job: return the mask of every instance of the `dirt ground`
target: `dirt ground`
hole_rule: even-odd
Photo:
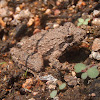
[[[93,42],[96,38],[100,38],[100,23],[93,23],[94,18],[98,18],[99,22],[100,22],[100,0],[48,0],[50,1],[44,0],[3,0],[7,2],[7,6],[13,13],[12,15],[8,16],[4,16],[0,14],[1,21],[0,22],[0,100],[100,100],[100,74],[97,78],[93,79],[88,78],[84,80],[80,78],[80,74],[76,74],[74,71],[74,67],[76,63],[83,63],[87,65],[95,64],[95,65],[99,66],[98,69],[100,73],[100,60],[94,59],[89,57],[90,53],[91,54]],[[85,38],[83,43],[77,48],[73,48],[65,53],[63,56],[59,58],[60,62],[64,63],[63,69],[62,69],[58,71],[52,67],[48,65],[45,65],[45,70],[41,70],[41,72],[37,73],[36,72],[32,73],[26,71],[19,67],[16,62],[13,61],[11,56],[9,52],[12,47],[16,46],[16,42],[17,44],[21,39],[25,37],[29,37],[44,29],[46,30],[56,28],[55,23],[57,23],[56,25],[60,26],[69,21],[73,23],[77,26],[78,21],[78,17],[79,18],[87,19],[85,18],[91,18],[91,19],[88,24],[89,25],[84,25],[78,26],[81,28],[85,30],[86,30],[87,34]],[[46,75],[50,75],[61,82],[65,82],[67,83],[66,89],[59,91],[58,86],[58,84],[53,84],[46,80],[39,79],[38,76],[48,76]],[[30,16],[24,18],[24,17],[15,20],[17,20],[16,24],[15,22],[14,16],[18,14],[25,9],[29,9],[30,13],[31,12]],[[52,99],[50,96],[51,91],[56,89],[58,92],[56,97]],[[28,23],[31,15],[32,15],[34,20],[32,24]],[[93,16],[93,12],[94,10],[98,10],[99,11],[99,15],[97,15]],[[27,23],[27,27],[25,26],[24,25],[22,30],[19,25],[23,25],[23,23]],[[8,21],[3,20],[6,18],[12,18],[12,20]],[[69,77],[69,81],[65,81],[65,76]],[[5,6],[1,7],[1,1],[0,4],[0,9],[5,8],[6,10]],[[16,7],[19,11],[17,13]],[[20,32],[17,30],[21,30],[22,31]],[[71,80],[71,77],[75,77],[73,78]],[[20,12],[19,9],[18,7],[20,7]],[[12,31],[12,35],[10,34]],[[14,21],[12,24],[13,19]],[[80,1],[81,3],[78,2]],[[46,10],[49,9],[48,11]]]

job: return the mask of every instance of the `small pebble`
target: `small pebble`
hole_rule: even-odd
[[[55,89],[56,87],[56,85],[51,84],[47,87],[50,89]]]
[[[89,56],[89,58],[93,58],[97,60],[100,60],[100,53],[99,52],[95,52],[93,50]]]
[[[98,26],[99,25],[100,27],[100,18],[94,18],[92,22],[93,25],[97,25]]]
[[[8,22],[12,21],[12,18],[7,19],[10,21]]]
[[[3,81],[6,81],[7,80],[7,76],[5,75],[3,79]]]
[[[38,15],[36,15],[34,19],[36,21],[40,21],[40,19]]]
[[[92,98],[93,97],[97,95],[94,93],[91,94]]]
[[[34,28],[35,28],[39,27],[41,23],[40,24],[40,19],[38,15],[36,17],[35,15],[34,22]]]
[[[69,10],[72,11],[73,9],[73,7],[70,7]]]
[[[3,27],[7,26],[6,25],[6,24],[2,19],[0,16],[0,25]]]
[[[51,9],[47,9],[45,12],[45,14],[50,15],[52,13]]]
[[[45,29],[46,30],[50,29],[50,27],[48,26],[46,26]]]
[[[57,16],[61,13],[60,10],[56,9],[54,12],[54,15]]]
[[[19,13],[22,18],[27,18],[31,16],[31,11],[30,13],[29,9],[25,9],[27,10],[23,10]]]
[[[47,80],[47,82],[45,83],[50,84],[57,81],[58,80],[51,75],[46,75],[44,76],[39,76],[39,79],[42,80]]]
[[[21,10],[23,8],[25,7],[25,3],[23,3],[19,6]]]
[[[17,15],[13,15],[14,19],[19,20],[21,18],[19,14],[15,14]]]
[[[33,94],[35,97],[38,93],[39,92],[33,92]]]
[[[72,5],[72,8],[75,8],[75,5]]]
[[[56,0],[56,5],[59,6],[60,6],[61,2],[57,1]]]
[[[83,41],[80,47],[89,48],[90,44],[88,42],[84,41]]]
[[[43,0],[44,4],[47,4],[47,1],[49,0]]]
[[[6,22],[10,21],[9,20],[8,16],[7,18],[6,16],[3,20]]]
[[[96,16],[100,15],[100,11],[98,10],[94,10],[93,12],[93,16],[96,17]]]
[[[60,100],[58,96],[57,96],[52,99],[54,100]]]
[[[36,100],[33,98],[29,98],[31,99],[27,99],[30,100]]]
[[[77,78],[72,76],[66,75],[65,74],[64,79],[68,84],[68,85],[73,86],[77,85],[78,81],[77,83]]]
[[[92,8],[94,6],[90,5],[89,4],[89,8]]]
[[[15,19],[11,21],[10,24],[13,25],[19,25],[17,24],[21,23],[21,21],[17,19]]]
[[[32,25],[34,23],[34,19],[32,18],[30,18],[27,24],[28,27]]]
[[[20,7],[16,7],[16,13],[19,13],[21,11]]]
[[[26,10],[22,10],[17,14],[13,16],[15,20],[16,18],[16,20],[20,19],[32,17],[32,15],[30,11],[28,10],[30,9],[24,9]]]
[[[6,8],[1,8],[0,11],[0,15],[1,17],[5,17],[9,16],[9,12],[8,7],[4,7]]]
[[[59,24],[55,23],[53,24],[53,28],[58,28],[59,26]]]
[[[22,83],[22,88],[30,89],[32,84],[33,84],[33,80],[34,79],[30,78],[25,80],[27,81],[23,84]]]
[[[12,40],[11,43],[12,45],[16,44],[16,40]]]
[[[100,49],[100,38],[96,38],[93,42],[92,49],[94,51],[99,51]]]
[[[3,35],[2,40],[4,43],[7,39],[7,36],[5,35]]]
[[[76,76],[76,74],[73,70],[72,72],[72,76]]]
[[[1,0],[0,3],[0,8],[7,6],[7,1],[5,0]]]
[[[78,7],[81,8],[83,8],[81,7],[86,5],[86,4],[83,0],[79,0],[77,4]]]
[[[13,12],[12,11],[8,11],[8,15],[11,16],[13,15]]]
[[[11,61],[8,62],[10,63],[8,64],[13,65],[13,62]]]

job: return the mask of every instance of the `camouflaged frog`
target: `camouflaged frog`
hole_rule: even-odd
[[[17,42],[17,47],[15,47],[11,48],[10,52],[13,60],[19,65],[24,66],[23,68],[25,68],[27,61],[27,68],[33,71],[39,72],[43,67],[44,69],[44,63],[47,61],[53,65],[51,66],[53,66],[58,69],[61,68],[62,64],[62,63],[59,62],[59,57],[68,49],[74,46],[75,45],[79,44],[83,40],[85,35],[86,35],[86,31],[82,30],[84,29],[77,28],[70,22],[68,22],[63,25],[65,26],[60,26],[59,28],[47,30],[42,30],[42,31],[38,33],[33,35],[33,36],[27,38],[23,38],[18,44]]]

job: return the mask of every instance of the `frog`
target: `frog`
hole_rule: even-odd
[[[67,22],[63,25],[58,27],[58,28],[46,30],[41,30],[41,32],[35,34],[30,37],[23,38],[21,41],[16,44],[16,46],[10,49],[10,53],[12,57],[13,61],[17,63],[17,65],[21,66],[21,68],[26,69],[24,70],[29,69],[34,72],[39,72],[43,69],[45,68],[45,64],[46,62],[50,64],[47,65],[49,65],[51,64],[54,68],[59,69],[62,67],[62,63],[59,61],[59,57],[61,57],[66,51],[66,50],[71,48],[76,45],[80,44],[83,39],[85,38],[86,32],[86,31],[80,28],[76,27],[73,23],[69,22]]]

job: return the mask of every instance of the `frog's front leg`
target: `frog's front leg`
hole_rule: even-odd
[[[58,51],[54,51],[50,56],[49,61],[51,62],[52,66],[56,68],[56,69],[60,69],[62,65],[59,61],[58,58],[61,56],[62,52],[57,50]]]

